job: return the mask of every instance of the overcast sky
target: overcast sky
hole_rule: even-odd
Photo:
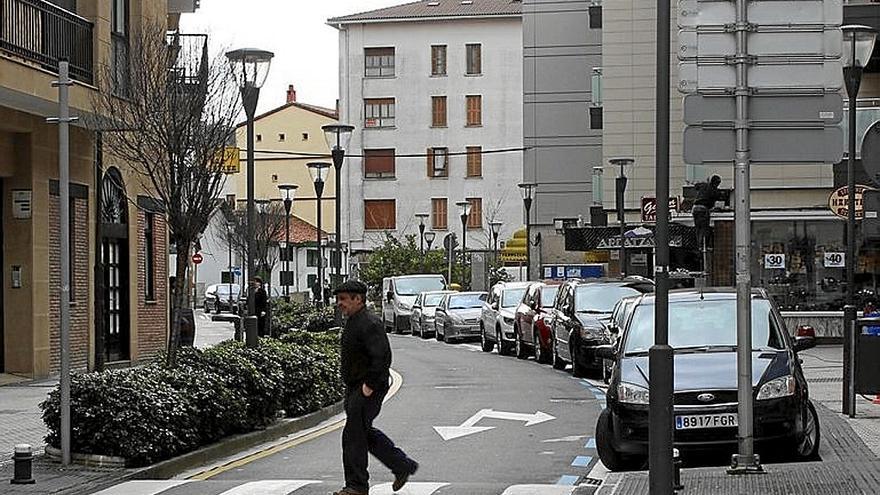
[[[275,54],[267,81],[261,92],[258,113],[284,104],[288,84],[294,84],[299,101],[333,108],[338,95],[338,30],[325,24],[328,18],[371,10],[404,3],[409,0],[203,0],[196,13],[183,15],[181,31],[188,33],[208,33],[213,52],[232,48],[249,47],[270,50]]]

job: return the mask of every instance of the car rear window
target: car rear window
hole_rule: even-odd
[[[577,286],[575,297],[575,301],[576,311],[580,312],[595,313],[610,313],[619,300],[625,297],[640,295],[640,291],[632,287],[598,283]]]
[[[676,349],[706,346],[736,346],[736,299],[708,300],[671,302],[669,306],[669,345]],[[754,349],[782,349],[784,345],[775,321],[772,317],[770,302],[764,299],[752,299],[752,341]],[[626,334],[625,353],[647,352],[654,342],[654,304],[642,304],[637,306]]]
[[[513,307],[520,303],[527,288],[520,288],[518,289],[510,289],[504,290],[502,295],[500,307],[505,308]]]
[[[424,296],[424,301],[423,306],[430,307],[438,306],[445,294],[430,294]]]
[[[475,294],[466,294],[462,295],[456,295],[450,296],[448,307],[448,309],[467,309],[480,308],[485,299],[485,295]]]
[[[559,289],[559,286],[547,286],[542,289],[541,294],[541,303],[542,307],[547,308],[553,307],[555,299]]]

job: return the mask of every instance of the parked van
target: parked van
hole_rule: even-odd
[[[423,275],[410,275],[384,278],[382,286],[383,314],[383,320],[386,331],[404,332],[410,330],[410,319],[412,306],[417,296],[422,292],[437,291],[446,289],[446,279],[440,274],[425,274]]]

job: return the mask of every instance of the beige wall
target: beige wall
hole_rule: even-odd
[[[279,155],[265,154],[258,151],[284,151],[323,154],[330,153],[320,126],[337,122],[330,118],[295,106],[291,106],[255,121],[255,135],[262,135],[262,141],[255,142],[256,158],[271,157],[278,159]],[[306,164],[312,161],[325,161],[332,164],[331,158],[313,158],[255,161],[255,199],[279,199],[283,197],[277,186],[281,184],[297,184],[299,188],[296,193],[292,213],[314,225],[317,221],[315,192],[313,183]],[[322,229],[328,232],[335,232],[335,171],[332,166],[323,192]],[[231,190],[235,191],[237,200],[244,200],[246,196],[246,154],[241,152],[241,173],[229,175]],[[241,149],[246,149],[246,126],[237,128],[236,141]],[[285,133],[285,141],[279,141],[279,133]],[[308,133],[308,139],[303,141],[303,133]]]

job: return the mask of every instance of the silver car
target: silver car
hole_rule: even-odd
[[[424,339],[434,333],[434,326],[435,310],[445,295],[453,291],[431,291],[429,292],[423,292],[419,294],[413,304],[410,319],[410,326],[412,335],[417,335]]]
[[[437,340],[449,343],[471,337],[479,336],[480,332],[479,321],[482,307],[487,298],[488,294],[484,292],[459,292],[445,295],[435,311],[435,319],[434,323]]]
[[[499,355],[509,355],[515,344],[514,321],[515,311],[522,300],[531,282],[507,282],[496,284],[492,289],[491,295],[483,306],[481,314],[480,325],[481,347],[484,352],[491,352],[497,343]]]

